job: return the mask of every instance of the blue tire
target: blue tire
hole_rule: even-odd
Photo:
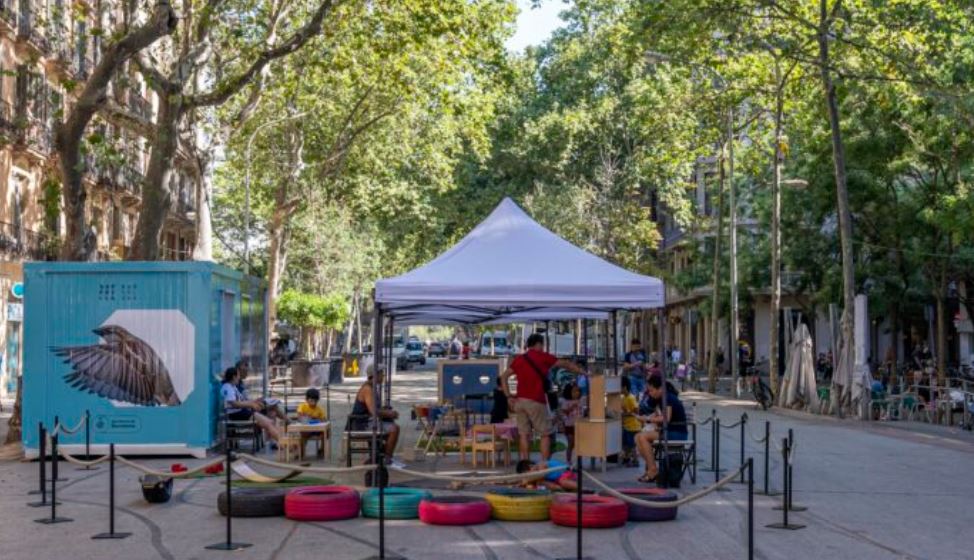
[[[384,492],[384,511],[386,519],[418,519],[418,512],[419,502],[433,496],[428,490],[400,487],[387,487]],[[379,518],[379,489],[371,488],[362,494],[362,516],[370,518]]]

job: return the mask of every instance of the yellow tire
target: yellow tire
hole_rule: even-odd
[[[552,499],[550,493],[543,491],[509,488],[489,490],[485,497],[491,507],[492,517],[497,520],[508,521],[545,521],[549,519],[549,509]]]

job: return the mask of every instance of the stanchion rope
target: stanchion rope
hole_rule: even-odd
[[[728,429],[735,428],[741,425],[743,421],[738,421],[732,424],[726,425],[719,426],[723,429]]]
[[[433,480],[439,480],[472,484],[515,482],[539,478],[554,472],[562,472],[566,470],[565,467],[557,467],[524,473],[507,475],[496,475],[478,476],[482,473],[473,472],[471,476],[440,475],[435,473],[427,473],[418,471],[414,471],[401,467],[389,466],[390,470],[394,470],[401,473]]]
[[[323,474],[332,474],[350,472],[359,472],[375,470],[378,466],[373,464],[350,467],[316,467],[281,463],[258,457],[249,454],[239,453],[235,455],[241,460],[284,470],[308,472]]]
[[[603,482],[594,475],[588,472],[583,473],[587,478],[612,496],[629,503],[633,505],[644,506],[651,508],[663,509],[681,506],[692,502],[702,498],[715,491],[719,488],[728,484],[736,478],[747,468],[745,464],[740,467],[719,480],[714,484],[699,491],[674,501],[660,502],[652,502],[639,499],[622,493],[609,486]]]
[[[168,471],[161,471],[150,468],[120,456],[116,455],[116,460],[121,463],[131,468],[141,471],[146,474],[153,475],[165,478],[183,478],[197,474],[204,471],[209,468],[224,462],[225,458],[221,457],[192,469],[176,473]]]
[[[699,421],[692,422],[698,426],[704,426],[714,421],[715,417],[710,415],[707,419],[701,422]]]
[[[747,432],[749,436],[755,443],[759,444],[763,444],[769,436],[770,432],[759,438],[756,438],[753,434],[753,429],[751,423],[747,423]]]
[[[81,430],[88,415],[88,412],[85,412],[79,420],[79,422],[72,428],[66,428],[59,420],[50,433],[51,436],[55,435],[59,433],[64,433],[70,435],[74,434]]]
[[[68,462],[79,466],[90,467],[109,460],[109,456],[105,455],[93,460],[87,461],[81,460],[74,457],[69,454],[60,446],[58,449],[60,456]]]

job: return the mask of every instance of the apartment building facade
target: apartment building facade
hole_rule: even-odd
[[[70,110],[74,94],[100,60],[103,38],[132,17],[121,0],[0,0],[0,357],[0,398],[13,395],[20,370],[20,355],[22,303],[15,287],[22,280],[22,262],[56,258],[64,223],[59,176],[53,146],[54,124]],[[97,260],[123,259],[128,256],[139,214],[142,184],[149,148],[148,139],[124,123],[97,117],[87,131],[84,186],[87,190],[86,220],[95,236]],[[162,234],[162,257],[169,260],[190,260],[196,237],[195,210],[198,177],[184,153],[178,155],[171,185],[176,200]],[[116,74],[108,91],[116,103],[151,121],[156,107],[155,97],[133,67]]]

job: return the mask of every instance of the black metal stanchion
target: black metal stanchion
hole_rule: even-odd
[[[91,455],[90,446],[91,442],[90,431],[90,411],[86,410],[85,413],[84,425],[85,433],[85,461],[91,461]],[[94,470],[98,469],[98,465],[85,465],[77,470]]]
[[[764,445],[764,460],[763,483],[763,491],[758,493],[768,496],[776,496],[780,494],[770,490],[770,456],[771,434],[770,421],[765,421],[765,433],[763,441]]]
[[[576,477],[577,481],[576,496],[577,505],[576,522],[576,552],[575,556],[568,556],[555,559],[556,560],[592,560],[592,558],[583,556],[583,526],[582,522],[583,510],[583,464],[581,456],[576,454]]]
[[[703,470],[706,472],[716,472],[716,462],[718,433],[716,413],[716,410],[712,410],[711,419],[711,455],[709,468]]]
[[[795,505],[793,501],[794,481],[794,467],[792,458],[794,454],[794,438],[793,429],[789,428],[788,433],[790,455],[790,459],[787,465],[787,469],[788,481],[789,479],[787,497],[789,510],[793,512],[799,512],[806,511],[807,507],[799,505]]]
[[[226,520],[226,537],[225,541],[204,547],[207,549],[214,550],[233,551],[251,547],[250,543],[233,542],[232,537],[232,519],[233,515],[232,498],[231,476],[232,471],[231,467],[232,459],[232,451],[228,442],[225,443],[226,453],[226,461],[225,470],[226,476],[225,480],[227,509]]]
[[[783,510],[783,519],[781,523],[775,523],[767,525],[768,528],[795,530],[804,528],[806,525],[795,524],[791,524],[788,519],[789,509],[788,494],[789,496],[789,479],[787,466],[790,460],[790,448],[788,438],[783,438],[782,442],[783,446],[782,453],[783,469],[783,477],[784,491],[782,495],[782,506],[773,508],[774,510]]]
[[[109,444],[109,483],[109,532],[96,534],[91,538],[96,540],[107,539],[121,539],[129,537],[132,533],[124,532],[115,532],[115,443]]]
[[[47,502],[46,479],[46,431],[42,423],[38,422],[38,433],[39,441],[38,445],[39,451],[38,463],[39,467],[39,486],[37,490],[28,492],[29,495],[41,495],[42,498],[40,502],[35,502],[27,504],[32,507],[45,507],[49,504]]]
[[[742,413],[740,421],[740,465],[744,467],[745,461],[745,453],[746,431],[746,425],[748,418],[746,413]],[[739,484],[746,484],[744,472],[742,469],[740,476]]]
[[[714,422],[716,435],[715,440],[715,450],[714,475],[714,480],[715,486],[719,480],[721,472],[723,472],[720,466],[720,420],[718,417]],[[732,490],[724,486],[720,486],[716,488],[716,492],[727,492]]]
[[[696,485],[697,469],[698,465],[697,452],[696,452],[698,443],[697,434],[697,426],[696,422],[691,423],[692,441],[692,456],[690,468],[691,483]]]
[[[60,427],[59,416],[54,416],[54,429],[52,437],[52,465],[51,480],[55,479],[59,482],[64,482],[68,479],[59,476],[59,470],[56,465],[57,459],[57,446],[56,442],[60,431],[59,425]]]
[[[35,520],[35,522],[45,524],[55,524],[74,521],[71,518],[57,517],[56,507],[58,503],[56,499],[56,487],[58,479],[58,436],[56,433],[52,438],[52,469],[51,492],[51,513],[50,517]]]
[[[748,520],[747,524],[748,530],[748,560],[753,560],[754,556],[754,467],[753,458],[748,458],[747,463],[748,504]]]

